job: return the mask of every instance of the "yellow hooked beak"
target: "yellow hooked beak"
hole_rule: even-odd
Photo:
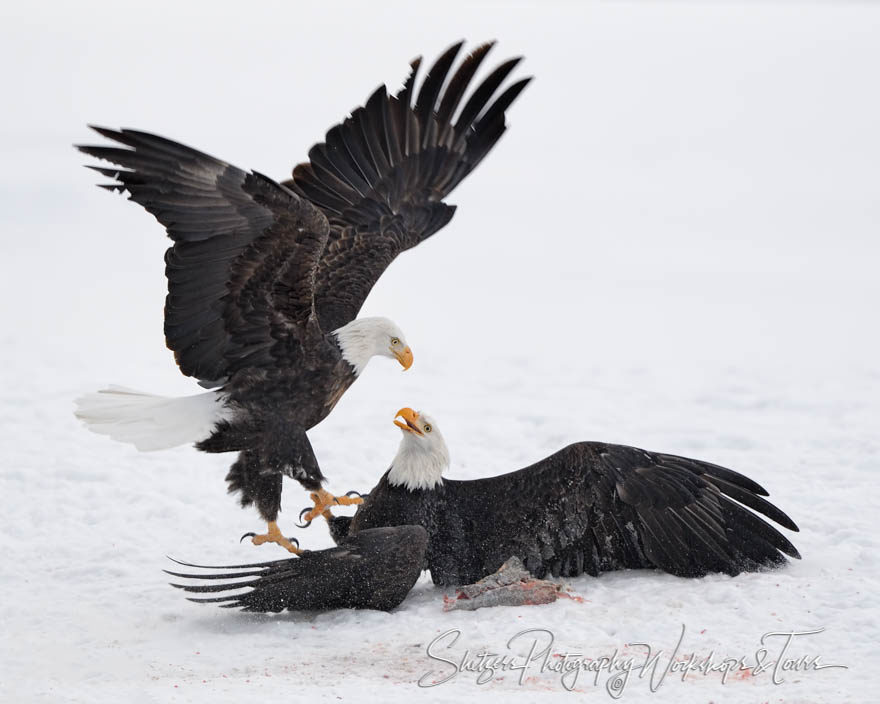
[[[405,431],[423,436],[423,433],[416,424],[419,418],[419,414],[411,408],[406,407],[399,410],[395,416],[394,424]],[[397,419],[402,418],[403,422]]]
[[[394,355],[402,366],[404,371],[408,370],[411,366],[413,362],[413,353],[408,345],[402,352],[394,351]]]

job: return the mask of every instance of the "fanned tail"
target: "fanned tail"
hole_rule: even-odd
[[[229,417],[230,412],[223,402],[223,396],[216,391],[178,398],[154,395],[114,385],[76,399],[77,409],[74,414],[93,432],[109,436],[115,440],[132,444],[140,451],[154,451],[200,441],[209,437],[217,423]]]

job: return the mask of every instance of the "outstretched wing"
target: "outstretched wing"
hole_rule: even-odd
[[[165,254],[168,295],[165,308],[165,339],[183,373],[210,384],[220,381],[244,367],[295,365],[300,361],[302,329],[313,311],[313,292],[317,263],[330,230],[325,216],[314,206],[285,187],[256,172],[247,172],[194,149],[154,135],[127,129],[118,131],[95,127],[96,132],[124,146],[79,146],[80,151],[122,167],[118,169],[90,167],[117,181],[102,187],[127,193],[161,222],[174,243]]]
[[[218,573],[184,573],[165,571],[172,576],[209,582],[175,586],[192,593],[220,595],[190,599],[199,602],[217,603],[226,608],[241,608],[245,611],[264,612],[278,612],[284,610],[319,610],[339,608],[365,608],[389,610],[399,605],[417,580],[422,569],[428,534],[422,526],[408,525],[365,530],[346,540],[338,547],[314,552],[306,551],[296,558],[237,566],[211,567],[180,563],[187,567],[225,570]]]
[[[473,497],[494,497],[485,504],[482,524],[487,532],[480,555],[490,573],[512,555],[519,555],[532,573],[571,576],[586,572],[594,575],[614,569],[655,567],[680,576],[701,576],[713,571],[734,575],[785,562],[783,554],[800,557],[792,543],[756,512],[795,532],[799,529],[787,515],[763,498],[768,493],[759,485],[739,473],[709,463],[617,445],[598,443],[578,443],[518,472],[473,482],[445,482],[455,494],[455,501],[473,502]],[[468,506],[469,513],[479,508]]]
[[[396,96],[388,95],[385,85],[375,91],[364,106],[356,109],[344,122],[327,131],[326,140],[310,149],[308,162],[297,166],[286,185],[312,202],[326,214],[332,226],[327,246],[318,266],[315,301],[318,319],[324,331],[331,331],[354,319],[375,282],[399,253],[418,244],[448,223],[456,209],[441,202],[481,161],[505,131],[505,112],[531,78],[519,80],[492,99],[521,58],[508,59],[489,74],[472,92],[459,110],[474,76],[493,44],[482,44],[463,61],[447,83],[443,86],[463,43],[458,43],[445,52],[428,72],[413,103],[415,77],[421,60],[413,60],[411,74]]]

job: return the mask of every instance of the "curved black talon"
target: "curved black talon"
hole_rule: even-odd
[[[295,544],[296,548],[300,550],[300,544],[298,540],[294,537],[287,537],[286,539],[290,542]]]
[[[363,499],[365,495],[364,495],[357,491],[353,490],[349,491],[344,494],[345,497],[350,498],[353,496]]]
[[[310,520],[305,523],[301,523],[304,515],[305,514],[311,511],[315,507],[307,507],[301,511],[298,518],[299,522],[295,525],[300,528],[306,528],[310,526],[312,520]]]
[[[251,538],[256,537],[256,533],[252,532],[248,532],[243,535],[240,539],[240,544],[246,538],[250,537]]]

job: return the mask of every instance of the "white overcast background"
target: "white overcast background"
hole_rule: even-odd
[[[336,698],[364,701],[364,687],[385,699],[429,696],[412,685],[428,667],[423,645],[447,627],[460,627],[472,648],[500,648],[521,626],[555,628],[560,645],[599,656],[636,639],[672,648],[682,623],[705,639],[690,650],[745,655],[768,629],[827,628],[799,652],[819,652],[851,669],[804,673],[777,687],[760,677],[721,685],[717,677],[670,683],[653,696],[643,681],[629,685],[624,700],[838,702],[872,699],[865,648],[880,639],[878,542],[880,245],[880,4],[867,2],[535,2],[501,3],[4,3],[0,11],[0,189],[2,340],[0,581],[4,595],[0,689],[14,701],[218,701],[314,695],[326,677]],[[325,422],[309,433],[332,490],[368,489],[386,467],[399,441],[391,417],[406,404],[432,412],[452,448],[452,477],[475,477],[516,469],[577,440],[605,440],[693,456],[731,466],[757,479],[802,528],[793,538],[805,559],[775,574],[686,581],[641,572],[572,582],[588,602],[446,615],[427,580],[394,615],[351,613],[255,619],[188,603],[164,583],[164,554],[221,564],[282,555],[236,542],[241,533],[259,528],[257,513],[238,509],[221,480],[232,457],[204,456],[188,448],[148,456],[83,431],[72,416],[72,398],[111,382],[168,394],[194,393],[194,383],[178,374],[162,337],[165,233],[143,209],[99,188],[73,143],[100,142],[86,123],[149,130],[282,180],[322,135],[383,82],[396,90],[419,53],[428,61],[461,38],[498,41],[486,67],[514,54],[526,57],[516,74],[536,77],[509,112],[509,130],[493,152],[448,200],[460,206],[451,224],[425,244],[401,256],[380,280],[361,313],[392,317],[405,331],[417,361],[408,373],[377,359]],[[510,677],[479,688],[466,676],[429,692],[436,698],[565,696],[550,674],[520,686]],[[314,549],[330,545],[323,525],[297,532],[291,525],[306,496],[294,483],[286,488],[282,528]]]

